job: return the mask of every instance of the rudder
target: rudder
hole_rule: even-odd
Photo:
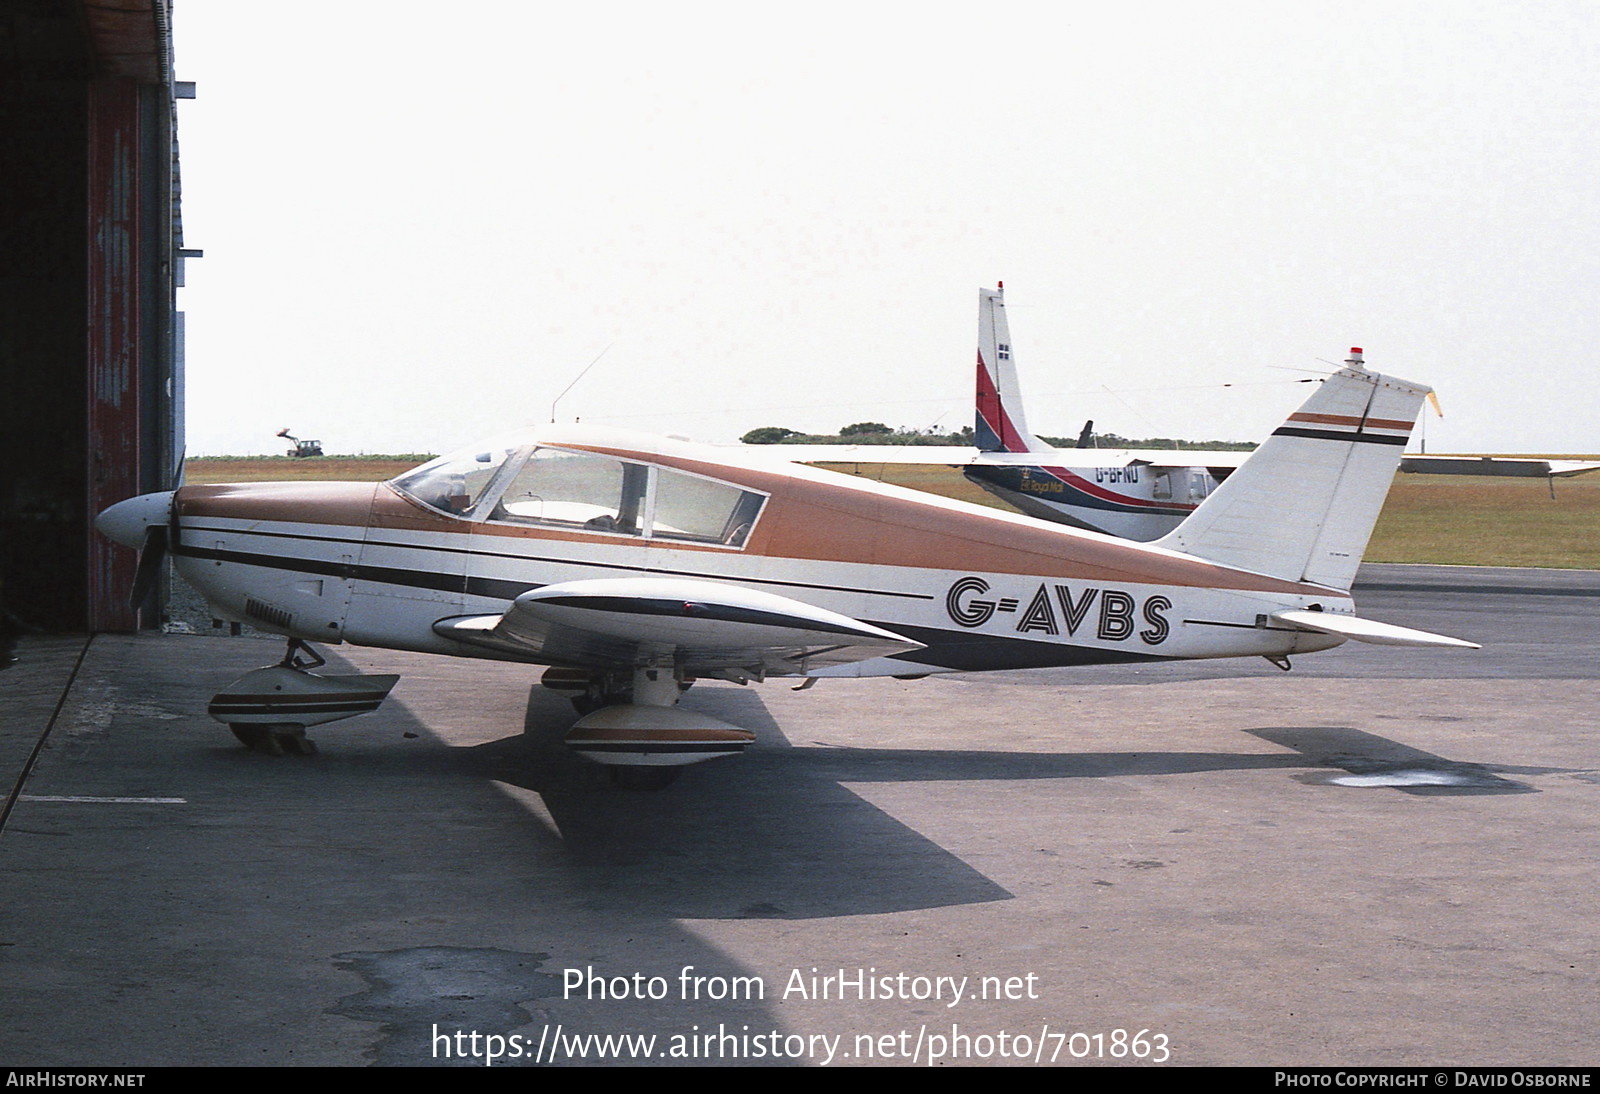
[[[1364,370],[1360,349],[1353,349],[1345,367],[1325,380],[1315,393],[1236,471],[1179,526],[1154,544],[1229,566],[1282,578],[1349,590],[1428,388]]]

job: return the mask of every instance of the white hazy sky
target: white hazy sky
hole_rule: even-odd
[[[977,289],[1003,279],[1033,429],[1072,435],[1087,417],[1120,434],[1259,440],[1307,394],[1283,368],[1324,369],[1360,344],[1371,368],[1434,385],[1447,416],[1425,424],[1430,451],[1600,452],[1594,356],[1599,341],[1600,7],[1590,0],[1288,3],[705,4],[326,1],[297,7],[178,0],[175,19],[178,78],[198,82],[198,100],[179,103],[186,244],[206,252],[187,268],[189,454],[278,452],[284,426],[337,452],[441,451],[551,415],[551,401],[603,350],[605,356],[559,404],[558,417],[723,441],[763,424],[829,432],[856,420],[948,428],[970,423]]]

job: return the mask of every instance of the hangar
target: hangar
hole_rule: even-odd
[[[92,534],[92,516],[112,501],[168,486],[182,452],[182,321],[175,304],[184,258],[199,254],[183,249],[175,102],[193,91],[173,78],[170,0],[0,0],[0,208],[0,386],[7,457],[0,463],[0,630],[135,630],[141,619],[125,603],[134,564],[132,554]]]

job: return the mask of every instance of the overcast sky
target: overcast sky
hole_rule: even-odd
[[[198,83],[198,100],[179,103],[186,245],[206,252],[187,266],[189,454],[280,452],[279,428],[323,440],[329,452],[441,451],[551,416],[551,401],[598,355],[605,355],[556,407],[557,417],[726,441],[763,424],[827,432],[858,420],[947,429],[970,423],[978,288],[1002,280],[1034,431],[1074,435],[1086,417],[1121,435],[1260,440],[1307,394],[1294,380],[1363,346],[1370,367],[1436,387],[1446,416],[1425,424],[1429,451],[1600,452],[1595,369],[1600,252],[1599,4],[1446,2],[1013,4],[406,3],[335,0],[299,7],[177,1],[176,75]]]

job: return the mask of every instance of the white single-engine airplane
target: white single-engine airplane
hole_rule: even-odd
[[[1469,642],[1358,618],[1348,591],[1426,388],[1349,366],[1337,372],[1169,536],[1146,545],[808,467],[729,457],[726,449],[593,428],[549,426],[440,458],[388,482],[192,485],[126,500],[101,513],[96,526],[114,541],[143,548],[136,598],[149,583],[164,551],[218,615],[288,637],[285,661],[247,675],[213,698],[209,711],[248,744],[269,751],[306,748],[305,727],[376,709],[396,677],[316,676],[312,640],[549,665],[544,684],[573,692],[582,716],[565,739],[631,786],[662,785],[683,765],[744,750],[754,734],[676,705],[692,681],[868,676],[1259,655],[1287,669],[1289,657],[1355,640],[1401,645],[1472,646]]]
[[[1250,455],[1249,451],[1055,448],[1030,432],[1027,425],[1001,286],[980,290],[973,446],[841,445],[768,445],[751,447],[776,459],[807,463],[904,464],[954,466],[970,481],[1023,512],[1042,519],[1143,542],[1152,541],[1170,533]],[[1399,470],[1437,474],[1564,477],[1600,469],[1600,463],[1527,457],[1401,455]],[[1345,366],[1363,370],[1362,349],[1352,348]]]

